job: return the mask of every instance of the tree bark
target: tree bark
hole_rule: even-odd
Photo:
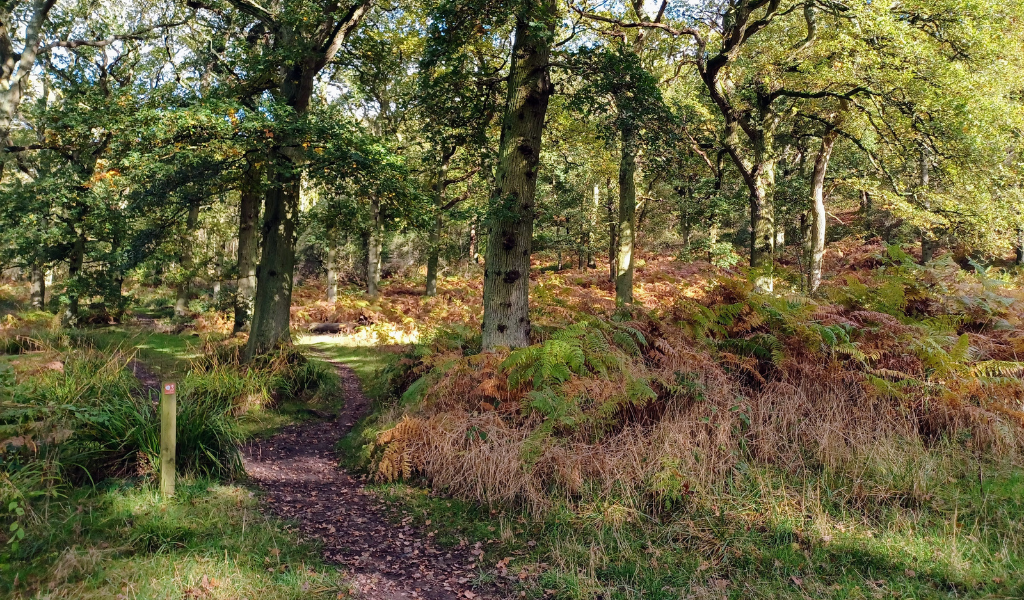
[[[862,215],[867,215],[871,211],[872,207],[872,202],[870,194],[867,190],[860,190],[860,211]]]
[[[372,298],[379,296],[379,290],[383,243],[382,236],[382,227],[379,197],[375,193],[370,196],[371,222],[371,227],[368,238],[367,257],[367,295]]]
[[[807,211],[800,214],[800,265],[801,289],[806,292],[809,289],[811,257],[813,252],[813,245],[811,231],[811,220]]]
[[[618,245],[616,233],[617,233],[617,219],[615,213],[615,207],[610,189],[611,184],[609,179],[606,186],[608,189],[605,206],[608,229],[609,244],[608,249],[609,271],[609,282],[615,282],[617,270],[617,251]]]
[[[825,249],[827,218],[824,202],[824,183],[831,154],[838,137],[837,129],[832,128],[823,136],[820,149],[815,160],[812,176],[812,192],[813,216],[810,235],[812,245],[810,254],[809,277],[808,288],[810,293],[816,292],[820,286],[822,275],[822,268]]]
[[[517,18],[499,146],[495,187],[492,194],[484,282],[484,312],[482,328],[483,350],[490,351],[499,347],[519,348],[529,344],[531,327],[529,313],[529,279],[537,178],[545,116],[553,89],[549,75],[549,57],[558,19],[555,0],[524,0]]]
[[[186,316],[188,311],[188,301],[191,288],[191,283],[194,268],[192,247],[194,242],[193,236],[198,222],[199,206],[194,205],[189,208],[186,220],[186,225],[182,242],[183,246],[180,257],[180,266],[184,272],[182,279],[178,282],[176,290],[176,300],[174,310],[175,317],[181,318]]]
[[[597,226],[597,218],[600,205],[600,188],[598,183],[594,183],[594,187],[593,206],[589,216],[589,226],[584,237],[586,257],[586,264],[588,269],[596,268],[596,264],[593,245],[593,236]]]
[[[284,135],[269,152],[268,184],[265,196],[264,224],[251,331],[246,352],[246,360],[290,343],[290,309],[295,258],[296,222],[298,218],[302,159],[299,142]],[[273,32],[275,46],[286,46],[291,53],[286,63],[274,66],[277,85],[276,96],[299,117],[308,111],[318,74],[331,61],[371,8],[373,0],[358,0],[346,9],[331,10],[300,21],[288,15],[275,14],[256,4],[242,0],[228,0],[236,7],[260,20],[267,31]]]
[[[751,267],[772,267],[774,258],[775,227],[774,208],[771,198],[771,194],[774,189],[774,163],[761,164],[760,172],[755,176],[754,185],[751,190],[750,201],[751,220],[750,261]],[[768,291],[772,288],[769,282]]]
[[[30,300],[30,304],[33,309],[39,310],[43,310],[45,306],[45,294],[46,290],[45,271],[42,265],[37,262],[31,265],[31,271],[30,275],[31,279]]]
[[[84,265],[86,239],[83,231],[76,231],[76,238],[69,259],[69,264],[67,286],[68,303],[62,316],[62,326],[67,327],[76,325],[80,316],[80,293],[81,285],[79,281]]]
[[[290,344],[290,306],[293,282],[296,224],[298,216],[301,175],[296,171],[288,158],[273,151],[273,173],[266,193],[262,234],[262,249],[257,275],[257,284],[250,335],[246,353],[247,359],[268,353],[281,346]]]
[[[1016,255],[1015,264],[1019,266],[1024,265],[1024,224],[1018,225],[1017,234],[1017,238]]]
[[[331,232],[329,241],[328,242],[326,292],[328,302],[334,304],[337,300],[337,243],[335,237],[335,233]]]
[[[479,265],[479,259],[478,242],[476,217],[474,217],[470,224],[469,243],[469,250],[470,260]]]
[[[638,149],[637,132],[631,127],[624,127],[621,131],[621,157],[619,167],[619,197],[616,274],[616,304],[620,306],[633,303],[634,248],[636,217],[636,162]]]
[[[256,286],[256,268],[258,241],[257,236],[257,226],[259,218],[259,195],[261,180],[261,171],[256,161],[256,156],[251,154],[247,159],[246,170],[242,179],[240,192],[238,233],[236,298],[234,308],[233,335],[246,330],[249,322]]]
[[[921,264],[924,265],[932,261],[938,248],[938,241],[935,236],[935,234],[930,227],[923,227],[921,233]],[[927,149],[922,147],[920,155],[920,186],[924,201],[925,208],[930,210],[930,202],[927,191],[930,184],[930,166]]]

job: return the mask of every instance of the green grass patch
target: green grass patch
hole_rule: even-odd
[[[279,599],[334,598],[348,593],[342,575],[334,568],[322,564],[317,547],[301,542],[285,523],[266,518],[257,511],[257,498],[246,488],[203,479],[179,481],[176,497],[165,502],[151,485],[111,479],[95,489],[78,490],[35,511],[38,522],[28,526],[28,535],[17,551],[0,553],[0,594],[13,598],[142,598]]]
[[[344,335],[309,335],[301,337],[298,341],[299,346],[311,349],[325,358],[342,362],[350,366],[359,378],[365,389],[369,388],[377,371],[384,366],[393,355],[374,346],[362,345],[355,345]]]
[[[169,376],[180,375],[186,372],[191,361],[201,356],[201,346],[204,340],[198,336],[187,334],[182,335],[155,332],[142,328],[119,326],[106,327],[82,330],[81,335],[88,339],[101,351],[110,351],[118,348],[124,351],[136,350],[140,360],[159,374]]]
[[[737,473],[730,484],[704,499],[658,515],[645,514],[611,502],[556,507],[540,520],[512,509],[493,510],[405,484],[380,485],[377,490],[397,519],[410,518],[445,544],[480,544],[488,568],[507,558],[507,569],[529,597],[585,598],[837,598],[1016,598],[1024,596],[1024,470],[1012,465],[990,465],[982,486],[975,477],[949,481],[924,505],[880,501],[868,515],[849,504],[849,491],[828,478],[801,480],[802,491],[785,474],[771,470]]]

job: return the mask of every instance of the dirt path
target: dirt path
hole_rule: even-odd
[[[243,461],[248,474],[266,494],[267,505],[274,515],[297,522],[303,536],[323,541],[327,561],[344,565],[351,571],[353,587],[357,596],[368,600],[421,598],[435,600],[502,597],[493,588],[483,589],[472,586],[477,573],[471,548],[443,549],[434,544],[429,534],[406,524],[396,524],[386,519],[376,497],[364,489],[363,482],[338,468],[334,447],[336,441],[348,432],[369,407],[369,403],[354,372],[346,365],[331,361],[341,377],[345,400],[344,408],[336,420],[320,421],[288,427],[274,437],[254,442],[243,449]]]

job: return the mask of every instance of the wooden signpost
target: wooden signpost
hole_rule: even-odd
[[[160,412],[161,435],[160,440],[160,490],[162,495],[166,497],[174,496],[175,489],[176,418],[176,382],[164,382],[161,389]]]

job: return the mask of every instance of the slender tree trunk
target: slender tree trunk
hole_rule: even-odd
[[[555,230],[555,236],[557,247],[557,263],[556,270],[559,271],[562,269],[562,241],[559,236],[560,227],[556,225]]]
[[[33,309],[39,310],[43,310],[45,306],[45,294],[46,290],[45,271],[43,266],[37,262],[32,264],[30,276],[31,280],[30,299],[30,304]]]
[[[870,194],[867,190],[860,190],[860,211],[862,215],[867,215],[871,211],[872,207],[872,202]]]
[[[428,240],[429,252],[427,265],[425,296],[435,296],[437,292],[437,281],[441,238],[443,227],[443,209],[446,197],[447,177],[450,159],[454,154],[454,150],[450,153],[442,150],[440,163],[434,188],[436,196],[435,221]]]
[[[328,244],[327,261],[327,266],[326,293],[328,302],[334,304],[337,300],[337,248],[336,233],[331,231]]]
[[[608,189],[605,205],[607,222],[609,231],[608,232],[609,244],[608,249],[609,271],[609,281],[615,282],[617,270],[617,251],[618,247],[617,236],[617,218],[615,212],[615,207],[611,191],[611,184],[609,179],[606,186]]]
[[[935,232],[929,227],[923,227],[921,233],[921,264],[923,265],[932,261],[935,253],[938,248],[938,241],[935,236]],[[930,201],[928,197],[928,189],[930,182],[930,166],[927,150],[922,147],[920,155],[920,185],[924,199],[925,208],[930,210]]]
[[[589,216],[588,228],[585,235],[586,259],[588,269],[596,268],[596,263],[594,254],[593,241],[594,231],[596,231],[598,214],[600,206],[600,188],[598,183],[594,183],[594,187],[593,206]]]
[[[180,265],[184,273],[176,288],[176,300],[174,310],[174,315],[179,318],[186,317],[188,310],[188,301],[191,288],[191,283],[194,268],[192,247],[194,243],[194,234],[198,222],[199,206],[195,204],[189,208],[187,216],[182,249],[180,259]]]
[[[470,224],[469,243],[469,250],[470,260],[476,264],[479,264],[479,251],[478,246],[477,223],[475,216]]]
[[[833,127],[823,136],[820,149],[815,160],[812,176],[812,192],[813,216],[810,235],[812,246],[810,257],[808,290],[811,294],[817,291],[821,283],[823,259],[825,250],[827,218],[824,201],[824,184],[830,158],[835,144],[838,138],[838,132]]]
[[[86,236],[83,231],[76,231],[76,238],[69,259],[67,286],[68,303],[62,316],[62,326],[67,327],[76,325],[80,316],[80,295],[81,285],[79,280],[84,266]]]
[[[1016,259],[1015,264],[1019,266],[1024,265],[1024,224],[1018,225],[1017,234]]]
[[[370,196],[371,226],[368,239],[367,258],[367,295],[372,298],[378,297],[379,291],[382,249],[383,244],[382,237],[382,227],[379,197],[375,193]]]
[[[556,2],[552,0],[524,0],[517,18],[499,146],[495,188],[492,195],[492,210],[490,215],[484,284],[484,314],[482,328],[482,344],[485,352],[500,347],[520,348],[529,344],[531,326],[529,312],[529,279],[537,178],[545,117],[552,88],[549,76],[549,57],[558,19]]]
[[[632,304],[633,300],[634,249],[636,217],[636,186],[637,132],[632,127],[624,127],[621,132],[621,157],[619,167],[619,198],[616,279],[616,305]]]
[[[440,208],[437,209],[434,225],[430,232],[428,241],[430,249],[427,264],[426,289],[425,294],[428,296],[435,296],[437,292],[437,282],[439,259],[440,242],[443,225],[443,220]]]
[[[257,235],[257,227],[259,216],[259,195],[261,180],[261,171],[256,162],[256,155],[250,154],[247,160],[246,171],[243,175],[240,193],[237,256],[237,276],[233,331],[234,335],[248,328],[256,287],[256,272],[258,240]]]
[[[294,270],[296,223],[298,217],[301,176],[288,158],[275,151],[272,157],[273,171],[266,191],[262,235],[262,249],[257,274],[257,284],[249,342],[247,348],[247,358],[266,354],[281,346],[291,344],[290,327],[290,309]]]
[[[807,212],[800,213],[800,264],[801,286],[803,292],[809,290],[811,257],[813,252],[813,245],[811,233],[811,220]]]

